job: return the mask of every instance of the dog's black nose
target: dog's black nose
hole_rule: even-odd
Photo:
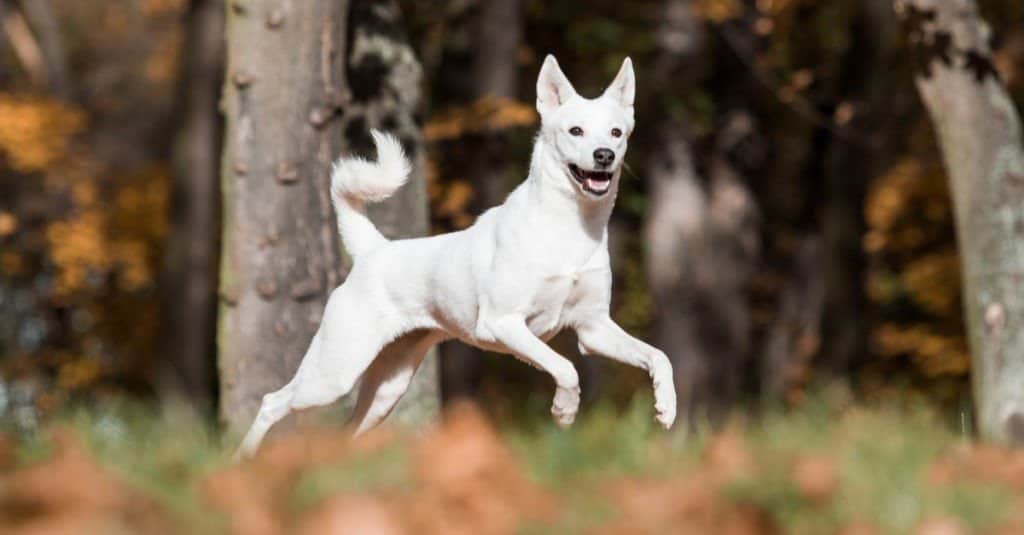
[[[612,164],[615,158],[615,153],[611,150],[607,148],[599,148],[594,151],[593,156],[595,161],[599,166],[606,167]]]

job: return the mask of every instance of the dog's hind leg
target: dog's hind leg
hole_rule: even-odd
[[[330,404],[351,391],[360,377],[385,345],[395,337],[396,329],[372,311],[357,307],[358,300],[335,292],[329,302],[324,317],[324,322],[303,359],[295,376],[285,387],[264,397],[260,410],[251,428],[244,439],[236,457],[249,457],[255,452],[270,427],[293,411]]]
[[[362,434],[382,422],[390,413],[407,390],[415,373],[429,349],[444,338],[442,332],[419,330],[408,333],[386,346],[365,372],[360,383],[358,400],[349,422],[356,435]]]
[[[264,437],[271,427],[287,415],[291,410],[291,401],[297,379],[297,375],[288,384],[276,391],[263,396],[260,408],[251,426],[234,456],[235,460],[251,457],[258,448]],[[311,355],[320,352],[320,333],[318,332],[313,339],[303,361]]]

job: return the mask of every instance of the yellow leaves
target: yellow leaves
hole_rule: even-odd
[[[56,383],[57,387],[62,390],[72,390],[93,384],[99,378],[101,370],[100,364],[95,360],[87,358],[78,358],[65,363],[58,368]]]
[[[119,38],[125,35],[130,27],[130,20],[127,12],[124,6],[111,3],[106,5],[100,16],[99,25],[99,30],[100,34],[112,38]]]
[[[157,85],[167,85],[176,80],[178,74],[180,53],[183,37],[182,33],[169,33],[161,36],[145,59],[143,67],[146,80]]]
[[[84,116],[80,110],[68,105],[41,97],[19,97],[0,93],[0,151],[14,170],[25,173],[41,171],[48,168],[64,155],[70,138],[85,126]]]
[[[805,90],[814,82],[815,76],[814,72],[809,69],[801,69],[791,74],[788,83],[784,86],[779,88],[777,92],[777,96],[783,103],[790,103],[796,101],[801,92]]]
[[[110,252],[117,270],[119,287],[125,291],[138,290],[154,282],[157,267],[156,244],[163,240],[167,232],[167,208],[170,176],[167,169],[161,166],[154,166],[125,178],[127,183],[116,191],[109,231],[112,237]]]
[[[916,304],[926,311],[936,316],[943,317],[958,316],[960,311],[960,282],[959,259],[955,250],[948,250],[943,252],[930,254],[913,260],[908,263],[901,274],[901,280],[906,291]]]
[[[921,166],[919,161],[915,159],[908,159],[899,163],[878,180],[865,205],[865,215],[868,225],[872,230],[881,231],[887,231],[893,227],[901,214],[905,211],[909,196],[909,188],[921,173]]]
[[[431,142],[454,140],[467,135],[497,133],[513,128],[526,127],[536,124],[538,117],[532,105],[503,97],[487,96],[466,105],[450,108],[437,114],[428,121],[424,128],[424,138]],[[453,229],[461,229],[470,225],[476,217],[470,212],[471,203],[476,193],[470,181],[457,179],[441,181],[436,179],[439,172],[436,161],[428,161],[427,176],[432,213],[435,220],[445,220]]]
[[[938,164],[926,164],[916,158],[908,158],[898,163],[885,174],[877,179],[865,203],[865,214],[868,230],[863,243],[866,253],[878,253],[884,249],[911,250],[923,245],[929,234],[952,220],[944,174]]]
[[[715,23],[722,23],[737,19],[744,15],[744,3],[740,0],[696,0],[693,5],[694,13],[698,18]],[[815,0],[758,0],[755,5],[759,16],[755,23],[755,30],[760,36],[769,34],[774,30],[775,24],[773,18],[793,11],[800,6],[812,4]]]
[[[183,13],[186,7],[186,0],[143,0],[139,8],[141,12],[144,16],[152,16],[168,14],[173,15]]]
[[[150,263],[148,255],[149,251],[146,242],[132,240],[126,240],[112,244],[111,249],[112,258],[118,267],[118,282],[122,290],[129,291],[139,290],[153,281],[155,275],[153,267]]]
[[[967,373],[970,367],[969,354],[962,336],[942,334],[929,327],[921,325],[913,325],[907,326],[889,323],[875,329],[872,336],[875,349],[884,356],[891,357],[909,355],[920,370],[928,376],[933,377],[944,375],[961,375]]]
[[[777,15],[782,13],[799,7],[802,5],[809,5],[814,3],[814,0],[757,0],[756,4],[757,10],[763,13],[771,15]]]
[[[23,255],[12,251],[4,251],[0,253],[0,275],[11,276],[15,276],[23,274],[26,270],[26,263]]]
[[[864,211],[867,229],[862,243],[869,259],[866,290],[869,299],[883,311],[881,322],[872,329],[872,345],[881,357],[908,357],[920,373],[927,377],[964,376],[970,369],[969,355],[962,327],[960,299],[961,287],[958,255],[953,242],[953,217],[943,169],[935,160],[932,146],[921,146],[876,179],[867,196]],[[893,309],[892,321],[884,315],[887,306]]]
[[[0,211],[0,238],[13,234],[17,230],[18,224],[17,217],[9,212],[4,211]]]
[[[458,229],[465,228],[472,224],[474,216],[468,212],[470,202],[475,194],[472,184],[464,180],[456,180],[447,185],[438,204],[434,208],[435,217],[451,218],[453,226]]]
[[[845,126],[853,119],[857,112],[857,105],[849,101],[842,101],[836,108],[833,114],[833,121],[840,126]]]
[[[95,184],[86,177],[78,177],[71,185],[72,196],[75,200],[77,208],[67,220],[50,223],[46,230],[46,237],[50,252],[50,257],[57,270],[55,293],[59,296],[66,297],[87,287],[90,275],[100,276],[112,271],[116,274],[118,285],[124,291],[138,290],[151,283],[155,276],[156,262],[154,245],[166,234],[167,172],[159,167],[128,177],[128,184],[117,189],[112,205],[100,201]]]
[[[97,210],[89,210],[67,221],[59,221],[52,223],[47,227],[46,236],[52,259],[58,270],[55,288],[56,295],[66,296],[85,287],[89,273],[109,269],[111,261],[106,249],[106,238],[103,231],[103,215]]]
[[[424,138],[429,141],[440,141],[458,138],[466,134],[495,132],[511,128],[533,126],[537,121],[537,116],[532,105],[506,98],[487,96],[467,105],[448,109],[436,115],[424,126]]]
[[[706,20],[717,23],[728,21],[740,17],[743,13],[743,4],[738,0],[698,0],[694,5],[694,12],[697,17]]]

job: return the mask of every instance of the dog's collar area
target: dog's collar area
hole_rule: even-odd
[[[592,171],[584,170],[574,164],[569,164],[570,174],[581,186],[587,192],[597,196],[603,195],[609,191],[613,173],[608,171]]]

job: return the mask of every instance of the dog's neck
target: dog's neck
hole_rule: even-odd
[[[521,185],[528,200],[526,208],[532,211],[536,210],[546,218],[562,219],[570,229],[577,227],[593,240],[599,241],[603,238],[617,194],[618,178],[614,180],[610,191],[600,198],[587,198],[577,190],[567,166],[557,157],[546,143],[539,142],[535,145],[531,160],[529,178]]]

